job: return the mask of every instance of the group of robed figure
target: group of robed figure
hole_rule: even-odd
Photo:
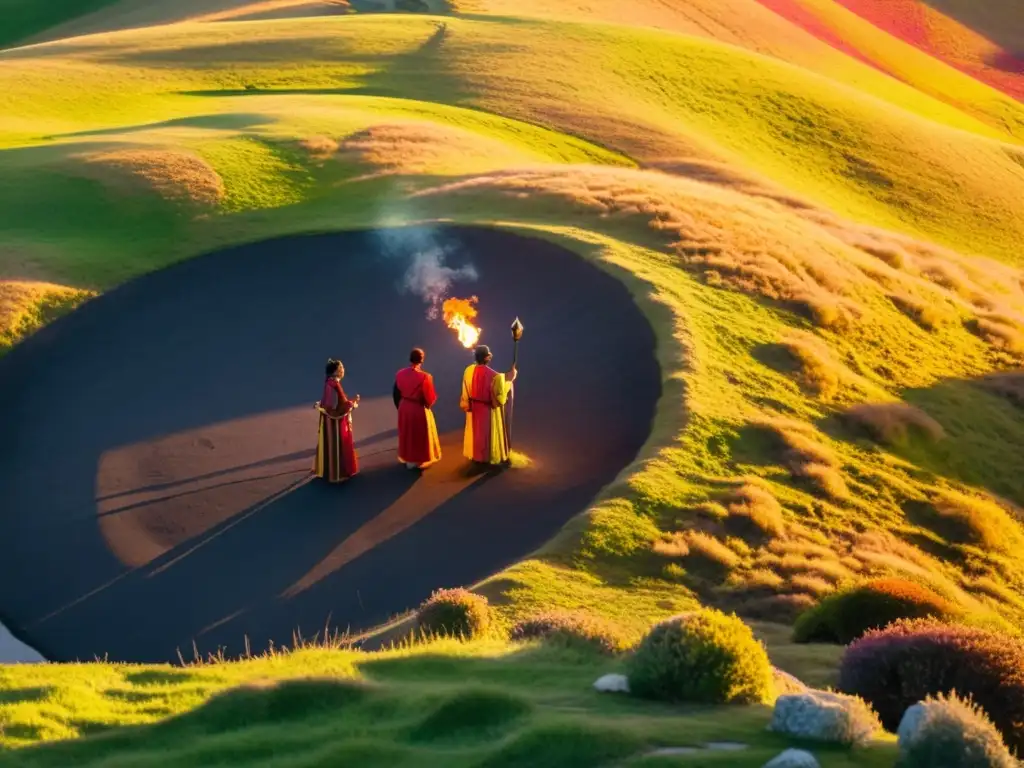
[[[510,461],[510,443],[504,411],[518,373],[515,365],[505,374],[490,368],[492,353],[485,344],[474,349],[474,362],[465,369],[462,379],[460,406],[466,417],[462,455],[474,462],[487,465],[502,465]],[[432,375],[423,370],[426,354],[421,348],[414,348],[409,355],[410,365],[396,374],[393,391],[398,423],[398,460],[411,470],[425,469],[441,460],[441,446],[432,409],[438,398]],[[318,441],[313,471],[316,476],[332,483],[342,482],[357,474],[359,469],[352,424],[352,412],[360,405],[360,395],[348,399],[341,384],[346,371],[340,360],[330,359],[325,368],[326,377],[322,398],[315,406],[319,413]]]

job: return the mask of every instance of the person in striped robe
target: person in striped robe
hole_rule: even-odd
[[[352,401],[348,399],[341,385],[341,381],[345,374],[344,367],[340,360],[330,359],[325,368],[326,377],[322,399],[314,405],[319,412],[318,441],[313,470],[315,476],[331,483],[338,483],[350,478],[358,473],[358,457],[355,449],[352,424],[352,411],[359,406],[360,396],[356,395]]]
[[[507,463],[510,457],[508,441],[504,418],[504,408],[517,375],[515,365],[507,374],[498,372],[490,367],[492,356],[489,346],[481,345],[474,350],[474,362],[464,370],[460,406],[466,414],[463,455],[478,464],[499,465]]]

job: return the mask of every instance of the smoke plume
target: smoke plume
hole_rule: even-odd
[[[428,305],[427,315],[430,320],[439,317],[442,302],[447,297],[453,283],[460,280],[474,281],[479,277],[476,269],[470,264],[456,268],[450,266],[445,262],[457,252],[457,247],[442,244],[434,227],[429,225],[407,226],[415,221],[414,211],[408,209],[408,203],[403,203],[401,207],[392,206],[377,217],[377,236],[380,240],[383,253],[390,258],[409,259],[409,264],[398,286],[400,291],[417,295]]]
[[[415,253],[402,281],[403,289],[421,297],[429,305],[428,318],[433,319],[437,318],[442,300],[447,296],[452,283],[458,280],[477,280],[478,274],[472,265],[456,268],[445,265],[446,251],[436,246],[429,250]]]

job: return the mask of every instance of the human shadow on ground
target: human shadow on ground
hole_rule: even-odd
[[[0,611],[13,634],[52,659],[176,661],[178,652],[239,652],[290,643],[294,634],[365,628],[416,605],[438,587],[472,583],[528,554],[557,532],[634,458],[648,436],[661,387],[652,330],[621,282],[554,244],[487,229],[421,229],[286,238],[222,251],[139,278],[90,302],[31,337],[0,360],[0,432],[10,437],[0,445]],[[479,279],[452,287],[455,293],[480,296],[480,324],[502,370],[510,364],[509,322],[519,314],[526,325],[515,397],[516,446],[535,460],[533,466],[460,486],[453,467],[436,467],[419,478],[396,464],[391,383],[413,345],[425,346],[441,398],[434,409],[448,461],[461,462],[459,384],[468,355],[441,321],[427,319],[424,299],[401,288],[414,254],[442,254],[451,269],[473,263]],[[362,474],[339,488],[308,482],[324,360],[339,355],[346,365],[345,391],[364,396],[354,424],[364,462]]]

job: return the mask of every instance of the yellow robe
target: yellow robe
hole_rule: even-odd
[[[465,370],[463,378],[460,406],[466,414],[463,452],[465,457],[478,462],[497,465],[509,460],[509,450],[504,421],[504,406],[507,401],[512,385],[506,381],[505,376],[484,365],[472,364]]]

